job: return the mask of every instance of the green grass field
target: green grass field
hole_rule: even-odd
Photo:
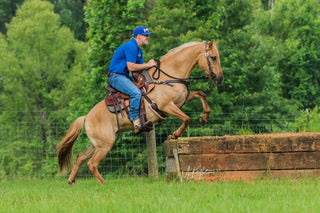
[[[55,179],[33,180],[13,180],[0,182],[0,212],[17,212],[21,213],[28,212],[104,212],[135,212],[139,213],[144,212],[211,212],[294,212],[320,212],[320,179],[275,179],[264,181],[258,181],[254,183],[246,183],[241,181],[231,182],[198,183],[190,182],[168,182],[162,178],[155,180],[144,178],[131,178],[107,179],[106,185],[101,185],[94,179],[78,179],[75,186],[69,186],[64,178],[59,178]]]

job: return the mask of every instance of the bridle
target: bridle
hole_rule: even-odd
[[[208,74],[205,76],[196,77],[192,78],[178,78],[171,75],[167,73],[160,68],[160,60],[156,60],[157,63],[156,68],[153,73],[152,76],[152,77],[154,80],[158,80],[160,78],[160,74],[162,73],[171,78],[175,80],[171,80],[159,81],[149,82],[149,84],[166,84],[170,86],[174,86],[170,83],[180,83],[185,84],[188,88],[190,85],[190,80],[193,80],[208,79],[210,75],[211,76],[214,77],[215,75],[212,69],[211,64],[209,57],[210,57],[208,52],[207,43],[205,45],[205,55],[209,69],[209,74]]]
[[[208,49],[207,46],[207,42],[205,45],[205,54],[207,61],[207,62],[209,69],[209,76],[210,76],[214,77],[215,75],[212,69],[211,64],[209,57]]]

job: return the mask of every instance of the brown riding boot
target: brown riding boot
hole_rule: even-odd
[[[141,126],[140,119],[138,118],[134,120],[133,119],[134,133],[137,134],[141,131],[142,124]]]

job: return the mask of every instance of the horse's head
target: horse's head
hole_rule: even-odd
[[[217,47],[218,41],[214,43],[211,41],[209,42],[204,44],[204,51],[202,52],[198,62],[199,66],[207,73],[209,78],[212,79],[215,84],[220,85],[223,83],[224,78],[222,69],[220,64],[220,60],[219,53]]]

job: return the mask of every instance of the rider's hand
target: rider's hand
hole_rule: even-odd
[[[149,60],[147,64],[150,68],[153,67],[157,66],[157,62],[153,59]]]

